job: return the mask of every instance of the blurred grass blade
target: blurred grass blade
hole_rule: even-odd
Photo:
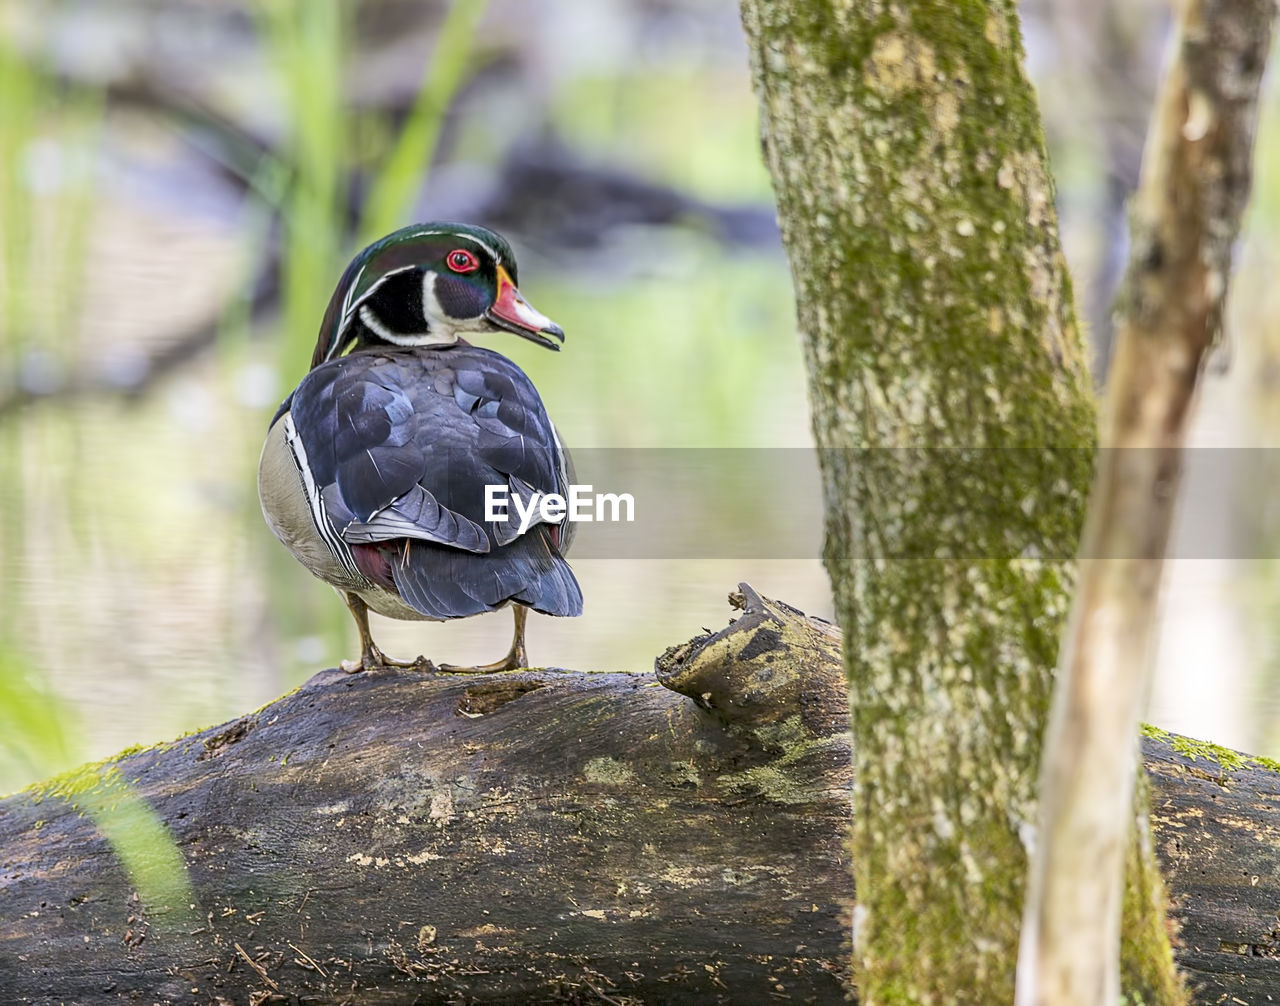
[[[59,798],[90,816],[123,865],[142,903],[150,910],[165,910],[184,916],[193,900],[184,860],[160,818],[144,799],[136,794],[115,766],[87,765],[65,771],[27,789],[33,800]],[[74,739],[80,732],[72,710],[55,695],[44,681],[15,650],[0,647],[0,778],[6,783],[59,769],[81,757]]]
[[[335,0],[262,0],[256,6],[259,26],[278,68],[289,116],[288,160],[292,168],[291,184],[280,208],[284,223],[282,290],[283,339],[279,347],[278,373],[291,373],[309,354],[336,270],[342,223],[342,187],[349,158],[349,124],[342,84],[346,54],[345,42],[351,9]]]
[[[0,641],[0,785],[6,791],[36,776],[63,769],[80,758],[72,738],[78,734],[72,711],[54,695],[42,675],[33,670],[17,652]]]
[[[364,245],[408,222],[405,217],[428,175],[446,112],[460,84],[471,53],[478,26],[487,8],[487,0],[454,0],[442,24],[421,86],[410,114],[391,153],[374,181],[363,213],[360,231],[360,244]]]
[[[58,798],[90,816],[123,865],[141,902],[156,923],[179,924],[190,910],[193,893],[184,860],[164,823],[147,801],[133,790],[116,765],[90,765],[75,769],[29,788],[33,800]]]

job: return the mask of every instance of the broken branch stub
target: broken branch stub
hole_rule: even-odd
[[[654,663],[658,680],[667,688],[691,698],[701,708],[734,725],[753,728],[779,723],[797,714],[811,719],[819,710],[838,711],[844,721],[838,729],[847,729],[847,705],[844,696],[839,630],[826,621],[808,616],[784,603],[765,598],[743,582],[728,600],[744,613],[724,629],[667,649]],[[822,717],[804,724],[812,731],[830,733],[835,725]],[[832,688],[839,690],[838,703],[829,701]]]

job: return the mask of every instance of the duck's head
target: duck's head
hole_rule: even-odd
[[[564,339],[563,329],[529,305],[516,287],[517,269],[511,247],[500,235],[483,227],[452,223],[427,223],[405,227],[368,246],[349,264],[325,312],[311,367],[341,355],[349,345],[391,344],[404,347],[450,345],[456,343],[462,333],[512,332],[555,351]]]

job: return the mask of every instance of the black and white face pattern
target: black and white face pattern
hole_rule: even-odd
[[[347,311],[377,338],[399,346],[447,345],[455,343],[463,332],[491,332],[495,328],[485,315],[495,301],[499,287],[498,268],[503,267],[509,275],[515,273],[509,250],[495,248],[475,235],[446,231],[436,233],[421,231],[413,242],[390,247],[381,258],[392,262],[370,261],[366,268],[373,272],[380,264],[392,267],[376,279]],[[408,253],[418,258],[417,263],[402,263]],[[353,294],[363,285],[359,276],[351,288]]]
[[[312,359],[312,368],[340,356],[351,345],[439,346],[455,344],[462,333],[509,331],[554,351],[564,339],[564,331],[526,302],[516,286],[516,266],[511,248],[501,236],[485,228],[461,224],[422,224],[406,227],[368,246],[349,264],[327,308]]]

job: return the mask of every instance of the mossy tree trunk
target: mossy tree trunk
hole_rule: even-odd
[[[1095,403],[1062,257],[1037,105],[1025,74],[1016,7],[1010,0],[851,4],[820,0],[743,0],[742,7],[762,114],[762,134],[795,283],[827,509],[826,563],[845,633],[855,755],[855,965],[864,1002],[1011,1000],[1028,840],[1035,826],[1037,772],[1053,667],[1071,590],[1096,437]]]

